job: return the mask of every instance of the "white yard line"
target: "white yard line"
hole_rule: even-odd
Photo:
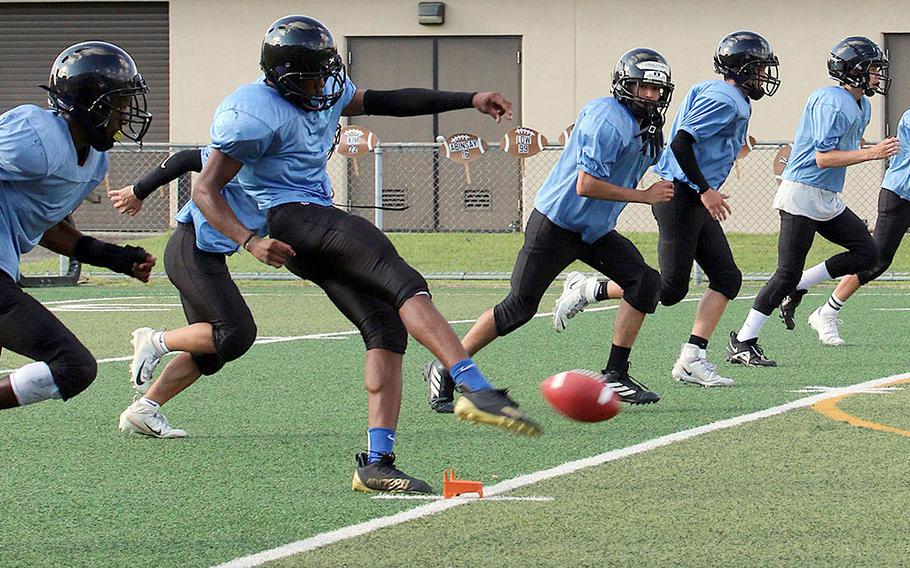
[[[748,414],[738,416],[663,436],[627,447],[606,452],[591,457],[568,462],[552,468],[531,473],[498,483],[484,489],[485,495],[491,497],[547,480],[693,438],[705,434],[734,427],[812,405],[823,400],[862,391],[866,389],[910,377],[910,372],[867,381]],[[379,529],[426,517],[458,506],[482,501],[478,499],[439,500],[392,515],[371,520],[324,533],[279,547],[219,564],[216,568],[245,568],[259,565],[373,532]]]

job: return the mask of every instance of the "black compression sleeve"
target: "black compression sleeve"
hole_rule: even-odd
[[[133,186],[133,194],[140,199],[144,199],[159,187],[176,179],[180,176],[190,171],[198,172],[202,171],[202,151],[198,149],[188,149],[176,153],[168,157],[158,166],[144,175],[141,179],[135,182]]]
[[[681,169],[688,179],[698,187],[699,194],[707,191],[710,187],[698,165],[696,160],[693,146],[695,142],[694,137],[688,132],[684,130],[678,130],[670,146],[670,147]]]
[[[369,115],[380,115],[401,117],[426,115],[472,107],[473,96],[477,93],[439,91],[430,89],[412,88],[406,88],[397,90],[386,91],[366,90],[363,98],[364,112]]]
[[[148,253],[142,248],[129,245],[121,246],[101,241],[89,236],[82,236],[76,241],[72,258],[84,263],[109,269],[133,277],[133,264],[144,262]]]

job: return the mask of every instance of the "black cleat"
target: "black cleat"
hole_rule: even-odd
[[[796,290],[783,299],[779,307],[780,309],[780,317],[785,325],[787,330],[793,330],[795,327],[795,313],[796,309],[800,304],[802,299],[808,291],[806,290]]]
[[[372,463],[367,463],[369,453],[363,452],[356,455],[357,468],[353,476],[352,489],[364,492],[414,493],[423,494],[432,494],[433,490],[426,482],[407,475],[394,466],[395,454],[383,454],[379,460]]]
[[[474,391],[469,390],[462,385],[458,387],[462,393],[454,409],[456,416],[463,421],[494,426],[512,433],[538,437],[543,431],[542,427],[527,417],[523,412],[518,409],[518,404],[508,396],[506,389],[490,389]]]
[[[628,361],[621,370],[609,370],[605,369],[601,371],[605,378],[605,382],[619,397],[620,401],[630,404],[652,404],[660,401],[660,395],[650,390],[644,385],[638,382],[628,374],[629,365]]]
[[[454,413],[454,394],[455,384],[448,371],[445,367],[437,358],[426,365],[423,371],[423,375],[428,388],[428,400],[430,408],[434,411],[440,413]]]
[[[737,333],[734,331],[730,333],[730,339],[725,351],[725,357],[727,361],[733,364],[740,364],[750,367],[777,367],[776,361],[770,359],[765,356],[761,347],[757,342],[757,338],[745,341],[739,341],[737,338]]]

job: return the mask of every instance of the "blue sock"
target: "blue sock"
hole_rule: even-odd
[[[368,428],[368,463],[372,463],[379,460],[382,454],[392,454],[395,438],[395,430],[384,428]]]
[[[457,385],[463,385],[470,391],[488,390],[493,388],[484,376],[479,370],[476,364],[472,359],[469,358],[458,362],[450,369],[450,374]]]

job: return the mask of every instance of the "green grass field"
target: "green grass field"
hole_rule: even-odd
[[[161,279],[149,286],[93,279],[80,287],[29,291],[48,304],[100,359],[98,379],[85,393],[65,404],[56,401],[0,413],[0,452],[4,463],[0,497],[0,566],[208,566],[426,505],[419,501],[377,500],[350,490],[354,454],[365,446],[366,399],[362,384],[363,344],[316,287],[294,282],[242,283],[262,337],[305,337],[260,345],[213,377],[203,379],[163,408],[173,425],[190,431],[185,440],[151,440],[119,435],[116,417],[131,401],[126,361],[114,360],[130,354],[129,331],[142,325],[176,327],[184,321],[175,291]],[[806,407],[744,425],[718,431],[521,488],[504,495],[548,497],[550,501],[485,501],[467,504],[278,561],[281,566],[785,566],[903,566],[910,555],[907,438],[898,433],[853,427]],[[909,339],[895,331],[905,327],[910,291],[897,285],[864,288],[843,310],[845,348],[822,347],[803,320],[832,288],[818,287],[805,301],[798,329],[787,333],[776,320],[769,322],[762,340],[768,354],[780,362],[778,369],[740,369],[722,363],[720,370],[738,381],[733,389],[699,389],[672,382],[668,373],[694,316],[695,301],[660,310],[647,319],[632,356],[632,374],[664,397],[656,406],[625,409],[613,420],[596,425],[573,423],[555,414],[538,393],[538,383],[554,372],[574,368],[600,369],[609,351],[612,310],[580,314],[565,334],[554,333],[546,316],[491,345],[475,358],[496,384],[509,387],[516,400],[547,429],[540,439],[519,438],[428,412],[420,370],[429,354],[414,343],[405,358],[405,392],[396,450],[400,467],[441,489],[441,471],[449,467],[488,486],[573,461],[811,396],[795,391],[807,386],[838,387],[905,372]],[[472,319],[505,296],[504,284],[433,284],[434,298],[449,320]],[[878,424],[909,430],[906,389],[882,394],[857,394],[839,401],[840,410]],[[711,359],[720,362],[725,333],[739,326],[749,308],[752,289],[731,304],[709,348]],[[26,361],[4,350],[0,367],[11,370]],[[548,311],[559,290],[554,285],[540,307]],[[334,331],[330,338],[305,338]]]

